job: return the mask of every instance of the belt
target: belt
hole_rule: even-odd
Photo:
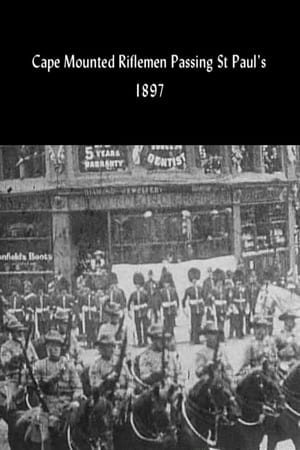
[[[199,303],[204,304],[203,299],[195,299],[193,300],[189,300],[190,305],[191,305],[201,304]]]
[[[162,306],[165,308],[173,306],[177,306],[177,302],[175,301],[171,302],[172,301],[168,302],[164,302],[163,301]]]
[[[227,301],[225,300],[215,300],[215,304],[218,305],[226,305],[227,303]]]
[[[148,307],[148,304],[146,303],[145,303],[138,305],[134,305],[133,308],[134,310],[138,310]]]
[[[9,309],[8,312],[16,312],[14,313],[20,312],[24,312],[23,308],[15,309],[11,308],[13,309]]]
[[[243,303],[247,302],[246,301],[246,299],[242,298],[244,299],[234,299],[234,302]]]
[[[35,310],[37,313],[41,313],[45,311],[49,311],[49,307],[45,307],[47,308],[36,308],[36,310]]]
[[[96,312],[97,311],[96,306],[91,307],[85,306],[83,306],[82,309],[82,311],[92,311]]]

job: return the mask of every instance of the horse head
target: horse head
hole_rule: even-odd
[[[138,437],[141,439],[156,441],[165,448],[175,444],[176,436],[175,429],[172,424],[169,405],[170,397],[173,392],[172,388],[163,389],[159,385],[155,385],[148,390],[142,393],[138,398],[134,400],[132,407],[132,416],[134,421],[133,426],[134,431],[137,430]]]
[[[225,372],[224,367],[222,367],[220,371],[214,373],[214,377],[209,388],[209,393],[211,397],[211,403],[213,404],[216,413],[220,412],[223,421],[231,423],[235,422],[241,415],[241,410],[239,405],[236,399],[234,389],[231,381]]]
[[[112,439],[113,416],[112,411],[112,403],[104,397],[95,396],[88,400],[84,408],[83,414],[80,415],[81,419],[79,425],[84,429],[89,442],[90,448],[93,450],[97,450],[110,448],[110,443]]]

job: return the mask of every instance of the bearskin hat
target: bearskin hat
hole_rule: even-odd
[[[143,274],[139,272],[135,272],[133,278],[133,282],[136,286],[137,285],[143,286],[145,282],[145,280]]]
[[[273,281],[274,275],[274,269],[270,267],[266,269],[263,272],[263,280],[266,281]]]
[[[165,272],[162,278],[162,284],[167,283],[172,285],[173,283],[173,278],[171,273],[169,272]]]
[[[43,290],[45,293],[46,289],[46,285],[44,280],[42,280],[44,279],[40,277],[36,279],[35,279],[33,283],[33,291],[36,293],[38,293],[39,290]]]
[[[222,270],[218,268],[213,272],[213,277],[215,281],[215,282],[220,281],[224,281],[225,279],[225,272]]]
[[[191,280],[197,279],[195,280],[200,280],[201,273],[199,269],[195,268],[190,268],[188,272],[188,278],[191,283],[193,281]]]
[[[234,276],[233,279],[235,283],[238,282],[238,281],[243,283],[244,281],[245,276],[244,275],[243,271],[239,269],[238,269],[234,272]]]
[[[110,285],[114,284],[118,284],[118,277],[116,273],[115,272],[111,272],[109,276],[109,283]]]
[[[68,290],[69,288],[69,283],[65,277],[63,277],[59,279],[57,283],[57,289],[60,291],[64,290]]]
[[[20,295],[23,291],[23,287],[22,284],[20,280],[16,278],[13,278],[10,283],[9,286],[9,295],[11,295],[13,291],[17,291]]]

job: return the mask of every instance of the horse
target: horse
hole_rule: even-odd
[[[238,420],[232,431],[233,440],[229,448],[233,450],[243,449],[244,450],[258,450],[261,442],[268,429],[273,426],[274,422],[279,415],[284,405],[284,398],[276,372],[269,367],[266,360],[261,368],[254,368],[249,372],[238,382],[236,390],[236,397],[241,409],[242,415]]]
[[[237,419],[240,415],[240,410],[236,400],[231,382],[223,370],[219,370],[215,365],[208,365],[200,379],[190,390],[187,396],[183,399],[181,408],[182,408],[181,422],[179,432],[178,449],[189,450],[193,450],[196,448],[200,450],[205,450],[216,446],[221,449],[225,448],[223,444],[229,441],[231,430]]]
[[[177,436],[176,429],[171,420],[171,416],[169,408],[169,389],[163,389],[157,384],[144,391],[130,402],[131,404],[123,424],[114,426],[114,446],[115,450],[122,450],[125,448],[129,448],[133,450],[138,450],[142,448],[146,450],[176,450]],[[174,388],[169,388],[172,392]]]
[[[284,440],[291,439],[296,449],[296,450],[300,450],[300,363],[298,363],[292,367],[282,385],[282,389],[285,396],[285,401],[284,408],[280,415],[276,420],[272,427],[269,427],[267,431],[268,441],[268,450],[274,450],[277,443]]]
[[[69,411],[67,410],[63,413],[62,421],[53,421],[54,417],[47,412],[43,411],[40,406],[24,411],[16,410],[9,412],[4,418],[8,425],[8,440],[11,450],[52,450],[56,449],[69,450],[94,450],[109,449],[113,437],[108,435],[111,428],[112,418],[112,408],[110,402],[102,397],[96,397],[81,401],[78,410]]]

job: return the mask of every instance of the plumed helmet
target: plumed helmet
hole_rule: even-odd
[[[238,269],[234,272],[234,276],[233,279],[235,283],[238,282],[242,282],[243,284],[245,276],[244,275],[243,271],[239,269]]]
[[[195,268],[190,268],[188,272],[188,278],[191,283],[192,281],[193,280],[200,280],[201,273],[199,269]]]
[[[224,281],[225,279],[225,272],[222,270],[218,268],[213,272],[213,277],[216,282],[219,281]]]
[[[35,279],[33,283],[33,291],[36,293],[38,293],[39,290],[43,290],[45,293],[46,287],[46,285],[44,280],[42,280],[44,279],[40,277],[36,279]]]
[[[111,272],[109,276],[109,283],[110,285],[114,284],[118,284],[118,277],[116,273],[115,272]]]
[[[137,273],[134,273],[133,278],[133,283],[136,285],[143,286],[145,282],[145,280],[143,274],[139,272],[135,272]]]
[[[22,284],[20,280],[16,278],[14,278],[10,281],[9,288],[9,292],[11,295],[13,291],[17,291],[20,295],[23,291],[23,287]]]

